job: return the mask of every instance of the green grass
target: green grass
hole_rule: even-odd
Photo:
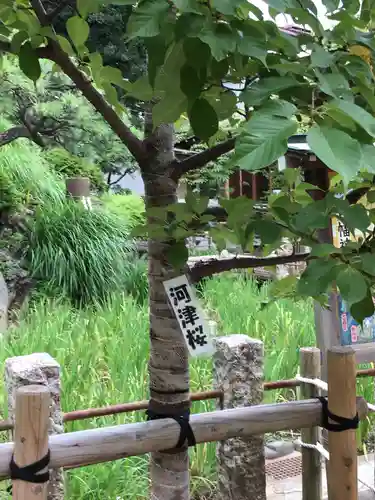
[[[79,305],[105,300],[110,293],[119,292],[125,288],[125,279],[132,286],[132,279],[127,277],[134,267],[129,262],[135,259],[133,242],[129,237],[128,228],[121,219],[100,209],[85,210],[82,205],[71,200],[59,205],[49,205],[37,210],[28,240],[29,248],[26,254],[26,264],[32,276],[41,281],[48,294],[63,295]]]
[[[0,360],[3,366],[6,357],[44,351],[49,353],[58,360],[62,368],[62,406],[64,411],[146,399],[148,395],[148,381],[147,362],[149,349],[147,307],[137,305],[128,297],[118,295],[103,306],[95,309],[73,310],[63,299],[51,301],[44,298],[35,299],[18,328],[11,331],[7,339],[0,344]],[[223,333],[241,333],[264,340],[266,356],[265,375],[266,380],[295,377],[298,366],[298,348],[315,343],[312,308],[310,303],[296,303],[286,300],[273,304],[268,309],[260,310],[260,304],[267,291],[264,287],[260,292],[252,282],[229,275],[207,282],[204,291],[205,300],[212,313],[219,322],[219,330]],[[132,458],[75,470],[69,473],[67,498],[74,500],[124,499],[131,500],[147,498],[148,478],[148,456]],[[215,482],[215,444],[199,445],[196,451],[191,451],[192,493],[212,490]],[[191,391],[208,390],[212,383],[212,362],[206,358],[191,361]],[[144,420],[144,414],[140,412],[66,424],[66,431],[70,431]],[[193,412],[202,412],[214,408],[214,402],[200,402],[193,405]],[[291,393],[269,393],[266,397],[276,399],[295,396]],[[368,397],[372,379],[360,383],[360,393],[367,389]]]
[[[58,204],[65,198],[64,184],[50,169],[47,163],[44,159],[38,147],[31,143],[26,139],[21,139],[1,148],[0,161],[0,177],[3,172],[13,182],[15,187],[24,195],[25,201],[31,200],[39,204],[49,203]],[[8,123],[0,120],[0,130],[4,130],[8,127]]]

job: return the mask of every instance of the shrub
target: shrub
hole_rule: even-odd
[[[123,219],[131,227],[145,223],[145,207],[143,198],[135,194],[113,194],[107,193],[100,198],[107,210]]]
[[[129,270],[130,261],[134,260],[133,243],[129,238],[126,226],[118,217],[100,210],[87,211],[78,203],[69,201],[59,206],[50,206],[37,211],[29,239],[29,248],[26,253],[26,261],[32,276],[41,281],[47,293],[63,295],[69,298],[77,305],[83,305],[92,302],[101,302],[112,292],[122,290],[125,278]]]
[[[54,148],[47,151],[44,156],[46,160],[56,172],[64,178],[75,177],[89,177],[92,189],[99,192],[104,190],[106,186],[101,169],[97,166],[88,162],[85,160],[70,153],[66,150],[62,148]]]

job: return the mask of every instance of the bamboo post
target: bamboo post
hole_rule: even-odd
[[[30,385],[18,389],[16,397],[16,412],[14,436],[14,461],[20,468],[36,462],[43,458],[48,452],[49,405],[50,397],[48,388],[38,385]],[[12,486],[12,496],[13,500],[47,500],[47,483],[43,484],[36,484],[19,480],[14,480]]]
[[[343,432],[328,432],[328,439],[330,459],[327,465],[328,500],[357,500],[358,496],[357,467],[357,453],[356,430],[351,429]],[[337,346],[328,350],[327,359],[328,401],[328,407],[332,414],[352,419],[357,413],[356,398],[356,364],[355,353],[352,348]]]
[[[302,447],[302,496],[303,500],[320,500],[322,493],[322,478],[320,454],[315,450]],[[300,348],[300,372],[302,377],[309,378],[320,378],[320,366],[321,362],[320,355],[320,349],[314,347],[310,348]],[[319,427],[306,428],[301,430],[301,441],[305,443],[315,445],[320,439],[320,431]],[[319,389],[311,384],[301,384],[301,399],[307,399],[319,397]]]

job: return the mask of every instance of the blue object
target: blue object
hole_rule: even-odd
[[[340,326],[340,337],[341,345],[348,345],[363,344],[373,342],[375,342],[375,314],[372,316],[367,318],[363,321],[363,325],[360,325],[351,315],[346,303],[338,295],[338,310]]]

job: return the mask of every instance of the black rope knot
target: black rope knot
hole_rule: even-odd
[[[175,448],[178,449],[183,448],[186,442],[188,446],[196,446],[196,440],[192,429],[190,425],[190,410],[186,410],[181,414],[177,415],[169,414],[159,414],[149,409],[146,411],[147,419],[148,421],[157,420],[168,418],[172,419],[177,422],[180,427],[180,433],[178,441]]]
[[[328,408],[328,400],[324,397],[320,397],[318,398],[322,405],[323,421],[322,427],[332,432],[341,432],[352,429],[357,429],[359,425],[359,417],[357,412],[355,417],[351,419],[333,414]],[[329,420],[333,421],[332,424]]]
[[[36,462],[26,466],[20,467],[16,464],[14,460],[14,456],[12,456],[11,461],[9,466],[10,470],[10,480],[20,480],[31,483],[39,484],[43,484],[48,482],[50,477],[49,471],[41,472],[49,465],[50,461],[50,449],[47,453],[43,458]],[[12,484],[7,489],[8,493],[12,494]]]
[[[40,484],[45,483],[49,481],[49,471],[45,472],[41,472],[49,465],[50,459],[50,452],[49,450],[43,458],[36,462],[22,467],[20,467],[15,463],[13,455],[10,464],[10,478],[13,480],[20,480],[32,483]]]

